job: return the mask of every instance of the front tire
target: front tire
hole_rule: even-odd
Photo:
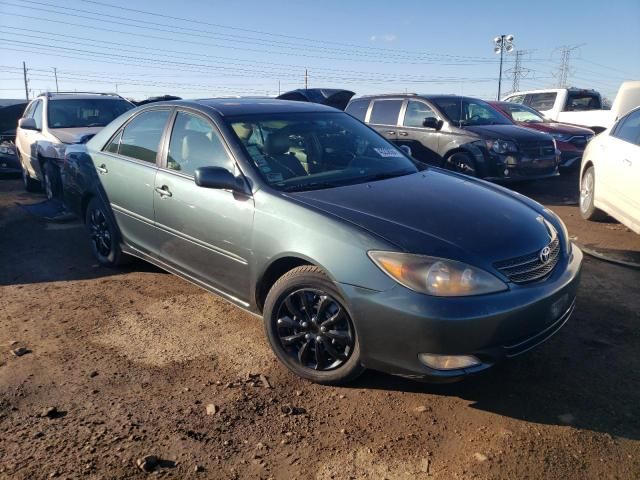
[[[43,187],[47,198],[51,200],[51,199],[59,197],[61,192],[61,184],[59,172],[56,166],[50,161],[45,161],[42,169],[44,178],[43,179]]]
[[[129,263],[130,257],[122,252],[121,247],[121,239],[117,227],[111,219],[103,202],[95,196],[90,201],[87,207],[85,218],[85,222],[90,238],[92,252],[100,264],[110,267],[115,267]]]
[[[444,166],[446,169],[460,173],[474,177],[477,177],[477,169],[475,160],[468,154],[464,152],[456,152],[446,157]]]
[[[36,180],[31,177],[26,167],[24,166],[20,152],[18,152],[18,156],[20,160],[21,170],[22,170],[21,174],[24,188],[27,192],[34,193],[40,191],[40,183]]]
[[[593,166],[589,166],[583,174],[580,185],[580,193],[579,206],[581,215],[583,219],[593,221],[601,221],[606,218],[606,214],[602,211],[595,207],[595,171]]]
[[[316,383],[333,385],[344,384],[355,380],[364,370],[360,360],[360,346],[354,325],[345,306],[346,302],[331,280],[319,267],[309,265],[298,267],[286,273],[273,285],[266,298],[264,312],[264,324],[267,337],[274,352],[281,362],[295,374]]]

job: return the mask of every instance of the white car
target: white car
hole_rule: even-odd
[[[538,111],[548,118],[560,122],[588,127],[595,132],[599,133],[612,126],[617,119],[631,110],[635,107],[640,105],[640,81],[626,81],[621,84],[613,104],[610,109],[605,107],[598,91],[573,88],[557,88],[515,92],[503,98],[507,102],[524,104]]]
[[[580,179],[580,210],[582,217],[588,220],[599,220],[608,214],[640,235],[640,106],[619,119],[612,128],[595,137],[588,145],[583,155]]]

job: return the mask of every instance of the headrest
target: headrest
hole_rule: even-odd
[[[274,132],[269,135],[266,140],[264,147],[264,152],[268,155],[281,155],[285,153],[289,150],[290,146],[289,136],[285,133],[278,132]]]

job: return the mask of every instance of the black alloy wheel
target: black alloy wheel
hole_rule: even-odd
[[[95,209],[89,212],[89,219],[88,226],[93,249],[101,256],[108,257],[112,249],[112,236],[108,222],[104,213],[101,209]]]
[[[365,370],[361,363],[359,343],[355,327],[340,291],[320,267],[309,265],[304,265],[293,269],[286,273],[272,286],[267,295],[263,311],[265,330],[272,349],[281,362],[299,376],[317,383],[336,385],[351,382]]]
[[[277,318],[277,331],[279,340],[284,350],[303,367],[321,371],[331,370],[339,367],[347,361],[354,348],[354,336],[350,321],[343,307],[332,297],[325,292],[313,289],[300,289],[291,293],[281,302]]]
[[[475,177],[477,176],[477,171],[475,162],[469,154],[461,152],[456,152],[449,156],[445,161],[445,168],[452,171]]]
[[[90,243],[92,251],[97,260],[103,265],[113,267],[128,263],[132,258],[122,252],[119,231],[108,214],[105,206],[98,198],[94,197],[90,201],[87,207],[85,217],[85,223],[90,239]]]

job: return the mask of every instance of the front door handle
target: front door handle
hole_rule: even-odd
[[[173,195],[172,194],[169,189],[166,185],[161,186],[163,187],[156,187],[155,190],[162,198],[170,197]]]
[[[98,167],[96,167],[97,171],[102,174],[104,174],[108,173],[108,169],[107,169],[105,164],[103,164]]]
[[[396,132],[394,131],[386,131],[387,134],[391,135],[395,135]]]
[[[408,132],[401,131],[400,133],[399,131],[399,135],[402,136],[408,136]]]
[[[631,167],[632,165],[632,161],[629,159],[625,158],[624,160],[623,158],[623,164],[628,167]]]

